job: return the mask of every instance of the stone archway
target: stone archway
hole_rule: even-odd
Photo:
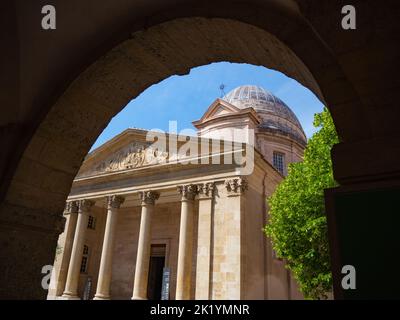
[[[342,143],[334,155],[336,178],[345,183],[364,176],[369,168],[354,168],[348,172],[343,164],[347,161],[342,151],[359,145],[359,142],[386,134],[389,128],[381,128],[371,120],[370,109],[365,107],[365,97],[360,95],[360,87],[346,59],[340,60],[335,52],[314,28],[313,23],[320,23],[315,7],[307,2],[286,1],[280,2],[271,1],[263,5],[256,1],[252,4],[231,6],[228,11],[223,1],[214,4],[214,8],[193,6],[174,6],[164,11],[153,10],[151,15],[144,15],[138,24],[124,26],[122,35],[110,40],[104,54],[98,58],[98,51],[91,56],[93,63],[86,68],[82,65],[77,70],[78,77],[68,84],[68,78],[62,80],[65,90],[58,88],[62,93],[54,104],[48,97],[48,108],[41,111],[42,117],[37,117],[37,124],[21,144],[20,153],[16,155],[15,169],[6,175],[6,190],[0,212],[4,227],[0,241],[2,245],[1,259],[5,273],[0,278],[1,287],[0,296],[17,298],[44,297],[45,291],[40,287],[41,277],[40,270],[43,265],[51,263],[57,237],[62,227],[61,212],[73,179],[84,157],[97,137],[113,116],[121,110],[129,101],[151,85],[171,75],[188,73],[192,67],[219,61],[244,62],[276,69],[295,79],[314,92],[321,100],[326,102],[333,116]],[[339,8],[325,3],[320,11],[324,14]],[[390,169],[397,168],[392,160]]]

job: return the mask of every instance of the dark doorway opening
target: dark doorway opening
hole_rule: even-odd
[[[149,271],[148,280],[147,298],[150,300],[161,300],[162,283],[163,273],[163,269],[165,265],[165,260],[166,244],[156,244],[151,246],[151,251]]]

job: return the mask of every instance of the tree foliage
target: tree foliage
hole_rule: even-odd
[[[277,256],[286,260],[287,266],[292,272],[297,281],[302,292],[306,298],[315,299],[324,298],[326,293],[332,289],[332,278],[330,268],[330,262],[323,189],[338,186],[333,177],[330,149],[339,141],[331,116],[326,108],[322,113],[316,114],[314,118],[314,126],[320,129],[309,139],[302,162],[290,164],[287,176],[277,188],[273,195],[268,199],[270,209],[268,223],[265,228],[265,232],[271,239]]]

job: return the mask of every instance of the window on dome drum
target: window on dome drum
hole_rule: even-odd
[[[89,254],[89,247],[86,245],[84,245],[82,260],[81,262],[80,273],[87,273],[88,264]]]
[[[87,228],[90,229],[95,230],[95,226],[96,220],[93,216],[89,215],[88,224]]]
[[[273,166],[282,174],[284,174],[284,154],[279,152],[274,152],[273,155]]]

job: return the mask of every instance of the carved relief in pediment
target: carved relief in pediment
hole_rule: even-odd
[[[93,169],[88,171],[83,174],[85,175],[89,175],[135,168],[147,165],[158,164],[165,162],[168,158],[168,152],[158,149],[153,148],[150,143],[147,144],[143,143],[139,143],[135,142],[130,144],[107,158],[107,159],[96,165],[95,165]]]

